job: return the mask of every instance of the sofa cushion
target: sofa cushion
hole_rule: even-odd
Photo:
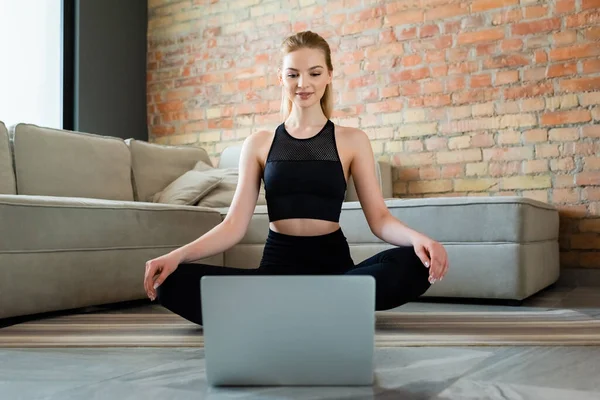
[[[483,197],[448,197],[405,199],[390,199],[385,202],[392,215],[408,226],[438,241],[446,243],[499,243],[525,243],[558,239],[559,229],[559,215],[557,209],[552,205],[532,199],[516,196],[487,196]],[[345,203],[340,222],[350,242],[355,243],[370,243],[380,241],[371,232],[359,202]]]
[[[8,132],[4,123],[0,120],[0,194],[16,194],[16,186],[13,166],[13,162]]]
[[[183,146],[175,146],[161,145],[128,138],[127,142],[130,147],[132,159],[133,178],[136,200],[144,202],[152,202],[155,194],[162,191],[170,184],[189,170],[192,170],[198,161],[202,161],[211,166],[213,165],[208,154],[205,149],[199,147]]]
[[[128,147],[122,139],[113,137],[41,127],[30,124],[17,124],[14,131],[14,155],[18,193],[26,195],[42,195],[66,197],[78,197],[113,200],[133,200],[133,192],[131,180],[131,158]]]
[[[162,191],[154,195],[153,202],[158,203],[189,205],[195,205],[205,196],[218,186],[224,177],[209,176],[199,171],[189,170],[173,182]]]

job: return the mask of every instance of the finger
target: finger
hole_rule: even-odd
[[[152,287],[155,275],[156,275],[156,267],[154,264],[150,263],[147,272],[147,276],[145,282],[146,293],[151,300],[153,300],[155,296],[153,292],[153,288]]]
[[[418,246],[414,248],[415,253],[422,263],[426,268],[429,268],[431,264],[431,261],[427,253],[423,247],[422,246]]]
[[[438,252],[432,249],[431,254],[431,277],[436,280],[440,278],[443,266],[442,262],[440,259]]]

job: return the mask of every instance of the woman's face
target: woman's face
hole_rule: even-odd
[[[303,48],[296,51],[289,53],[285,56],[280,74],[280,82],[283,86],[287,95],[296,106],[305,108],[319,102],[325,91],[327,84],[331,82],[332,74],[328,71],[323,53],[320,50],[307,48]]]

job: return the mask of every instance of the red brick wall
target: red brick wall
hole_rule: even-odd
[[[395,197],[510,195],[525,196],[555,204],[561,211],[561,254],[563,267],[600,267],[600,0],[476,0],[472,1],[426,0],[383,1],[367,0],[291,0],[285,1],[149,0],[148,108],[151,142],[204,146],[216,160],[224,147],[240,142],[254,130],[273,129],[279,122],[281,91],[277,83],[275,59],[281,41],[292,32],[311,29],[326,37],[333,51],[336,110],[333,119],[338,124],[359,127],[369,134],[376,156],[394,163]]]

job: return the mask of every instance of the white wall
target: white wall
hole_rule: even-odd
[[[20,122],[31,123],[47,127],[62,128],[62,0],[0,0],[0,119],[7,127]]]

